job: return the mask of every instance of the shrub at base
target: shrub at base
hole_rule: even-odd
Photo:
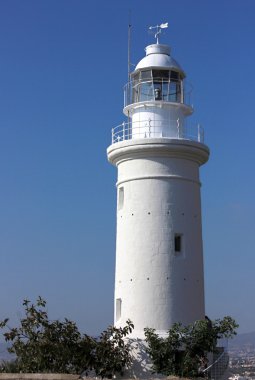
[[[208,317],[204,320],[199,320],[192,324],[187,326],[183,326],[179,323],[174,324],[168,332],[168,336],[165,338],[159,337],[155,329],[145,328],[145,335],[148,346],[147,350],[153,364],[153,372],[162,374],[166,376],[172,375],[182,377],[199,377],[203,376],[203,370],[208,366],[207,354],[210,352],[217,352],[217,340],[223,338],[231,338],[236,332],[237,324],[231,317],[227,316],[220,320],[210,321]]]
[[[120,329],[111,326],[101,334],[98,339],[80,333],[75,323],[67,319],[62,322],[58,320],[50,321],[46,309],[46,301],[39,297],[35,305],[26,299],[22,302],[25,309],[25,317],[20,320],[20,326],[15,328],[8,327],[8,318],[0,323],[0,327],[9,329],[3,334],[6,341],[11,342],[11,346],[8,351],[15,354],[17,358],[13,363],[3,363],[1,371],[13,371],[13,367],[17,372],[30,373],[44,372],[61,373],[72,373],[74,374],[94,370],[97,376],[110,378],[117,373],[122,374],[125,367],[129,365],[131,361],[129,349],[129,345],[125,343],[123,338],[129,334],[133,329],[133,325],[131,321],[127,321],[127,325]]]

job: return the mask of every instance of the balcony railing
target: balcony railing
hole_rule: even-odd
[[[112,144],[122,141],[134,139],[138,139],[145,138],[143,139],[156,138],[164,138],[186,140],[190,140],[199,142],[204,143],[204,130],[199,124],[194,126],[181,126],[178,120],[172,120],[167,123],[162,121],[142,120],[143,121],[131,122],[124,122],[112,129]]]

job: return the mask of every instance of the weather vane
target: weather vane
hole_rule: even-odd
[[[149,29],[150,30],[157,29],[156,34],[155,32],[155,37],[158,45],[159,43],[159,35],[161,34],[161,30],[167,28],[168,28],[168,21],[167,23],[163,23],[159,25],[154,26],[150,26]]]

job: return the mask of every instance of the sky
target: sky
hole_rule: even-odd
[[[69,318],[76,321],[82,332],[97,334],[113,322],[113,304],[116,214],[116,169],[107,162],[106,149],[111,142],[111,129],[126,120],[123,114],[123,86],[127,81],[127,36],[128,22],[132,23],[131,60],[135,65],[143,56],[145,46],[154,42],[154,36],[148,33],[149,26],[168,21],[169,27],[162,36],[161,42],[171,46],[172,54],[184,69],[193,88],[192,101],[195,111],[189,122],[193,124],[200,123],[205,130],[205,142],[211,149],[210,161],[201,168],[206,314],[213,319],[231,315],[240,325],[239,332],[255,331],[255,303],[254,299],[255,279],[255,149],[255,122],[254,118],[255,64],[255,0],[107,0],[0,0],[0,319],[10,316],[12,325],[16,325],[22,314],[22,299],[27,298],[34,302],[39,294],[46,299],[50,318]]]

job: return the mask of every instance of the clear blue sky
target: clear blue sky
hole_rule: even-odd
[[[111,128],[122,122],[123,92],[122,87],[127,81],[127,34],[128,14],[130,9],[132,25],[132,60],[135,64],[144,54],[144,47],[153,42],[153,37],[147,33],[148,26],[169,21],[169,28],[160,40],[172,46],[172,54],[183,67],[194,88],[193,99],[195,110],[191,123],[201,122],[205,130],[205,139],[211,150],[210,161],[201,169],[206,296],[206,312],[212,319],[230,314],[240,323],[240,332],[255,330],[255,304],[254,300],[255,278],[255,149],[254,95],[255,91],[255,47],[254,0],[138,0],[36,0],[0,0],[0,274],[0,318],[11,315],[14,325],[21,314],[21,302],[24,297],[34,300],[40,294],[47,300],[51,318],[70,318],[77,321],[82,331],[95,334],[113,321],[113,298],[115,243],[115,191],[116,171],[106,160],[106,148],[110,143]]]

